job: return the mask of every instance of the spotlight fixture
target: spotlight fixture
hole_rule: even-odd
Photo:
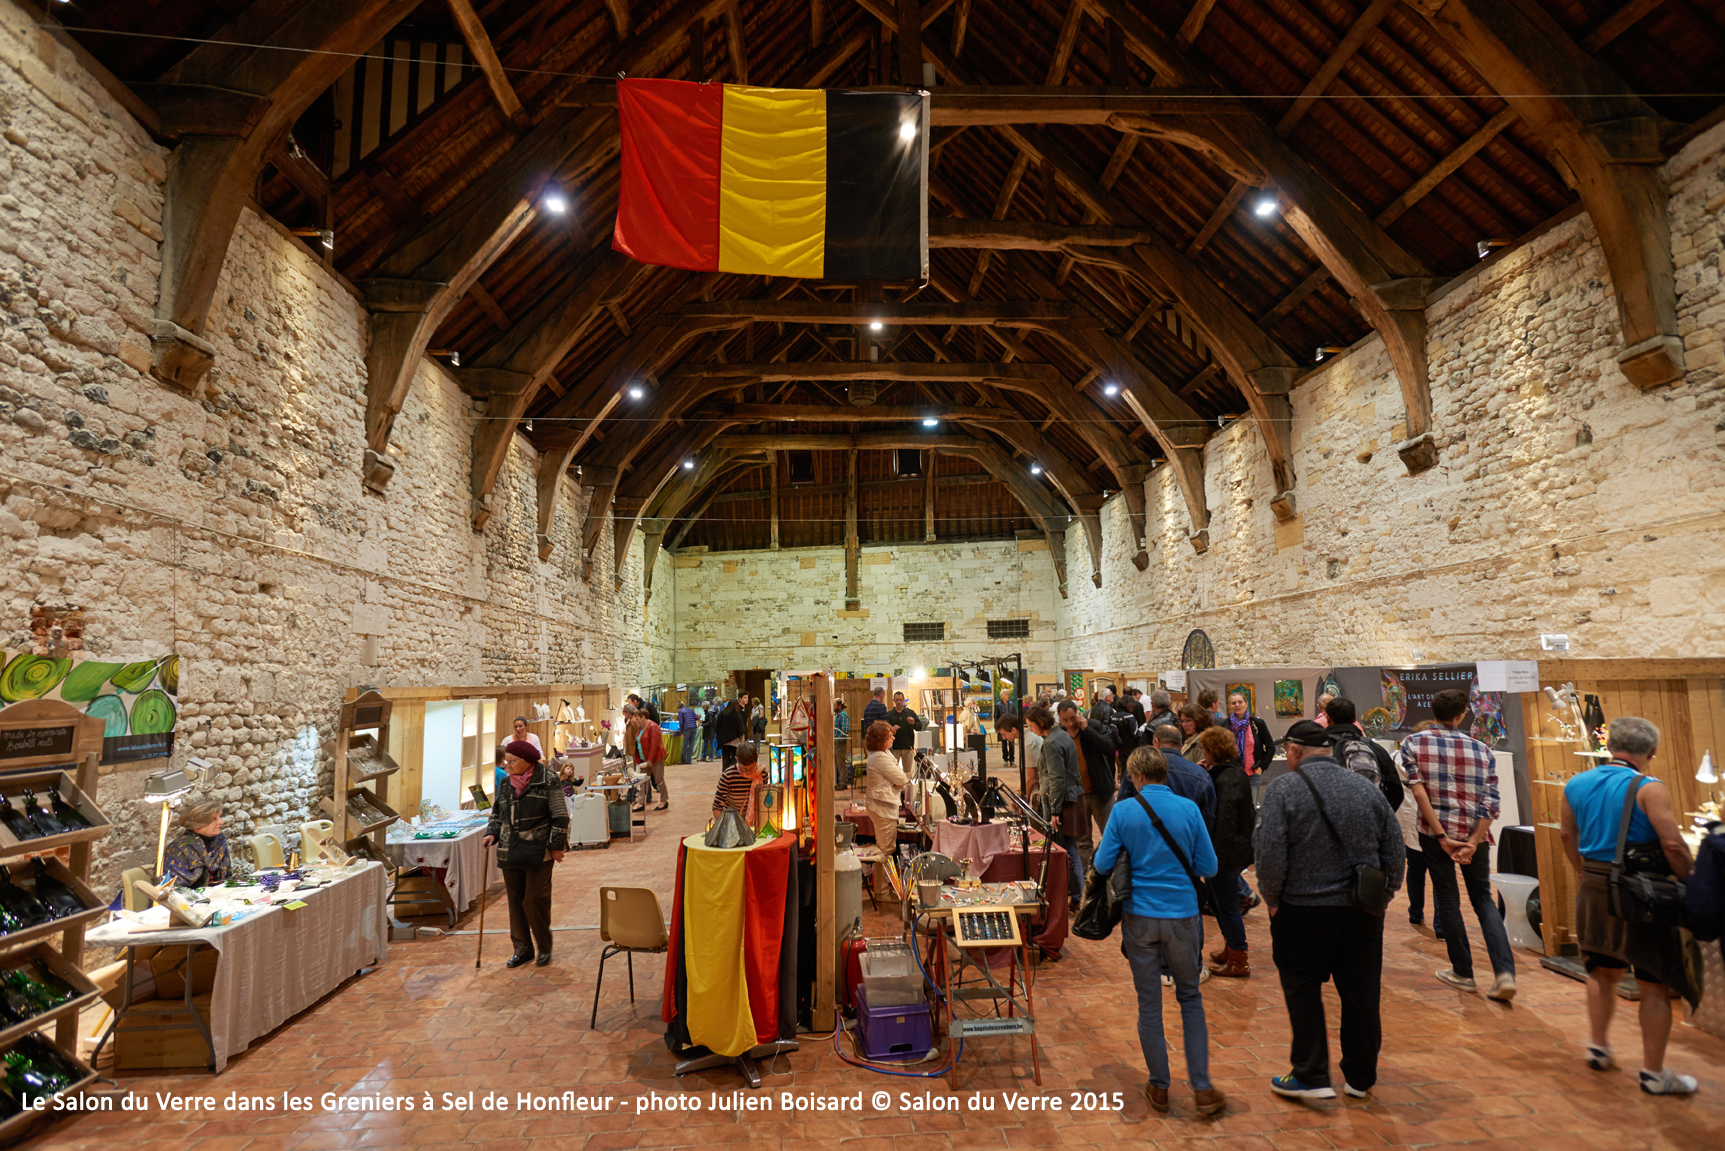
[[[635,400],[639,400],[643,398],[644,392],[642,388],[637,386],[630,388],[628,393],[630,398]]]
[[[695,467],[694,460],[686,458],[682,463],[682,468],[685,470],[693,470]]]
[[[901,125],[899,133],[901,140],[907,143],[911,142],[916,137],[916,125],[914,121],[906,120]]]
[[[1495,249],[1506,247],[1512,242],[1506,238],[1486,238],[1478,241],[1476,247],[1478,258],[1484,259]]]
[[[879,332],[883,330],[883,322],[876,320],[869,323],[869,330],[875,332]]]
[[[1719,782],[1709,748],[1704,754],[1694,778],[1699,782],[1710,786]]]
[[[534,431],[534,423],[532,419],[525,419],[522,426],[524,432],[531,433]]]
[[[1033,462],[1031,465],[1029,470],[1032,475],[1040,475],[1042,471],[1040,464]]]
[[[937,427],[941,421],[937,418],[930,417],[922,419],[922,426],[930,428]]]
[[[426,354],[433,357],[442,357],[447,358],[451,367],[460,368],[460,354],[457,349],[449,348],[432,348],[427,350]]]
[[[299,237],[317,239],[323,248],[333,251],[334,243],[334,234],[333,229],[308,228],[291,229],[292,234]]]
[[[1254,206],[1253,211],[1256,216],[1261,219],[1266,219],[1275,214],[1278,208],[1277,200],[1272,196],[1264,196],[1259,199]]]
[[[1111,382],[1104,386],[1104,395],[1112,397],[1118,394],[1119,389],[1117,384]]]
[[[553,192],[544,197],[543,205],[548,212],[558,215],[564,214],[568,206],[567,200],[559,193]]]
[[[1325,345],[1316,347],[1315,354],[1315,362],[1320,363],[1324,361],[1326,357],[1340,354],[1346,351],[1346,347],[1340,346]]]

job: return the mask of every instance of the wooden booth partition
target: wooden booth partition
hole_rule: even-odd
[[[1597,696],[1606,721],[1625,716],[1644,717],[1660,729],[1662,739],[1652,772],[1671,789],[1679,827],[1687,827],[1702,801],[1719,798],[1725,787],[1698,783],[1695,777],[1703,753],[1725,751],[1725,659],[1605,659],[1597,660],[1541,660],[1538,667],[1542,692],[1522,694],[1539,874],[1545,955],[1552,957],[1575,953],[1574,918],[1576,878],[1563,851],[1560,833],[1563,785],[1575,774],[1603,762],[1599,757],[1580,754],[1588,745],[1564,739],[1542,688],[1573,684],[1580,697]]]

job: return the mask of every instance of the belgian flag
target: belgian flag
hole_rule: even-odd
[[[651,79],[618,81],[621,138],[621,187],[613,247],[641,262],[700,271],[848,280],[925,280],[927,276],[927,96],[916,93],[778,89]]]

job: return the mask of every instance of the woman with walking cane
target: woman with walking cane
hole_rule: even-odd
[[[550,964],[552,949],[550,923],[552,867],[562,860],[568,845],[569,815],[560,779],[541,765],[539,748],[519,739],[506,745],[504,786],[500,785],[483,842],[484,847],[497,846],[498,864],[505,880],[514,953],[505,965],[512,969],[534,960],[539,967]]]

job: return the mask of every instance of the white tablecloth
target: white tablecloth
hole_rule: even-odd
[[[944,818],[934,825],[933,851],[956,861],[969,858],[973,862],[967,874],[973,877],[980,877],[994,857],[1011,850],[1010,825],[1005,819],[997,819],[986,825],[961,825]]]
[[[464,911],[492,884],[502,881],[493,850],[487,865],[487,850],[481,845],[486,825],[482,823],[452,839],[413,839],[386,842],[386,856],[397,867],[445,868],[444,885],[450,894],[458,913]]]
[[[296,912],[270,906],[226,927],[131,933],[120,923],[101,924],[87,933],[88,944],[113,947],[205,943],[220,952],[208,1016],[218,1072],[249,1044],[312,1005],[364,967],[383,961],[387,954],[388,920],[386,908],[387,868],[370,861],[333,885],[295,894],[308,905]]]

